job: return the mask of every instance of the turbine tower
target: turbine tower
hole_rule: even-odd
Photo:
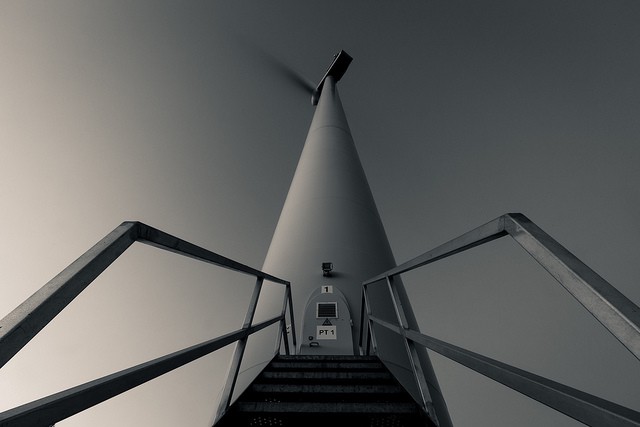
[[[355,146],[336,85],[353,59],[346,52],[340,51],[312,94],[312,103],[316,108],[298,164],[266,257],[262,270],[277,277],[286,277],[291,283],[298,344],[297,353],[303,355],[358,355],[361,325],[362,284],[365,280],[396,265],[381,219]],[[428,355],[424,349],[417,350],[426,385],[426,391],[417,386],[413,369],[400,337],[376,326],[376,353],[415,400],[426,405],[430,416],[443,427],[451,425],[450,418]],[[369,303],[376,311],[395,317],[394,308],[386,288],[370,291]],[[246,367],[264,367],[273,356],[263,351],[262,361],[253,358],[266,343],[261,342],[248,349]],[[419,329],[401,281],[394,282],[411,328]],[[256,371],[243,382],[251,380],[260,372]],[[275,308],[280,298],[273,298]]]

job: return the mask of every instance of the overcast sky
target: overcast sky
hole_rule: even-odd
[[[420,1],[408,2],[212,1],[208,2],[50,1],[0,1],[0,224],[0,317],[5,315],[124,220],[138,220],[252,266],[261,268],[314,111],[307,97],[277,66],[278,60],[316,84],[336,52],[344,48],[355,60],[338,87],[361,159],[398,263],[409,259],[507,212],[522,212],[639,305],[640,177],[640,4],[636,1]],[[0,371],[0,411],[237,329],[241,323],[254,281],[136,244]],[[404,277],[423,332],[640,411],[640,363],[512,241],[502,239]],[[206,426],[215,409],[230,353],[225,349],[58,424],[62,426]],[[455,426],[576,426],[581,424],[436,355],[431,356]]]

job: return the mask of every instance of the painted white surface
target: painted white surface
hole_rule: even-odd
[[[363,281],[396,265],[384,228],[358,155],[334,81],[330,76],[326,81],[288,194],[263,266],[265,272],[291,281],[297,334],[301,353],[317,352],[328,354],[317,340],[307,340],[302,325],[308,300],[313,291],[329,284],[344,294],[353,317],[352,354],[357,354],[360,327],[361,285]],[[397,336],[377,328],[378,353],[398,379],[417,400],[419,395],[403,343]],[[421,351],[425,371],[433,397],[442,414],[441,425],[446,427],[449,422],[441,392],[426,351]],[[270,347],[269,342],[254,340],[248,347],[246,366],[264,366],[273,355],[263,350]],[[395,316],[385,288],[380,287],[370,294],[371,303],[383,317]],[[276,313],[280,303],[278,298],[265,292],[258,307],[265,312]],[[321,267],[323,262],[333,262],[334,269],[329,276],[323,276]],[[408,308],[408,299],[400,281],[398,281],[403,305]],[[407,313],[411,327],[419,329],[412,313]],[[255,375],[247,375],[241,382],[247,386]],[[311,341],[320,346],[315,349],[309,347]],[[337,349],[336,354],[343,354],[342,349]]]

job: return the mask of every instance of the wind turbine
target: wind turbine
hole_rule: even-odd
[[[277,353],[283,343],[287,354],[289,340],[297,342],[298,360],[318,361],[321,368],[342,363],[340,357],[371,361],[363,356],[372,345],[376,361],[381,361],[411,401],[403,401],[391,409],[407,410],[409,425],[451,426],[450,416],[424,346],[589,425],[619,425],[640,426],[640,413],[602,399],[420,333],[407,293],[398,275],[402,273],[509,234],[640,360],[640,309],[523,215],[506,214],[397,267],[349,128],[337,88],[352,58],[341,50],[311,95],[316,109],[302,153],[261,272],[136,221],[123,223],[0,321],[0,367],[10,359],[54,317],[135,241],[141,242],[256,277],[256,284],[244,324],[240,329],[1,413],[0,425],[50,425],[112,397],[235,342],[236,346],[217,419],[224,426],[229,407],[232,397],[238,395],[267,368],[282,360]],[[300,420],[310,425],[324,425],[333,418],[313,419],[326,407],[340,409],[341,402],[331,402],[329,406],[317,405]],[[258,417],[265,417],[265,425],[274,425],[268,411],[255,411],[261,403],[273,403],[267,392],[266,401],[250,403]],[[263,280],[285,286],[284,298],[271,288],[261,293]],[[257,334],[274,324],[280,325],[274,349],[273,336]],[[289,335],[286,326],[286,307],[293,312]],[[288,417],[287,405],[276,404],[275,410]],[[359,406],[356,417],[379,404]],[[265,320],[260,318],[273,309],[281,313]],[[370,287],[383,279],[388,287]],[[370,334],[368,340],[359,339],[364,331]],[[340,417],[343,413],[337,410],[331,414]],[[297,414],[306,413],[297,406]]]
[[[299,354],[316,355],[359,355],[359,333],[364,326],[360,318],[363,281],[396,265],[378,210],[355,146],[336,85],[343,77],[353,59],[346,52],[341,51],[334,56],[330,66],[311,94],[313,104],[316,108],[292,182],[263,265],[262,271],[291,281]],[[376,339],[375,352],[417,402],[424,402],[431,417],[444,427],[452,424],[428,355],[424,348],[415,348],[426,383],[424,390],[417,386],[414,369],[400,337],[374,325]],[[368,302],[376,312],[396,317],[387,289],[371,289]],[[398,279],[394,282],[410,328],[418,330],[418,326],[402,282]],[[260,354],[263,343],[253,347],[245,365],[255,370],[250,381],[272,357],[272,353],[263,353],[262,361],[254,355]],[[304,78],[294,77],[292,83],[304,82]]]

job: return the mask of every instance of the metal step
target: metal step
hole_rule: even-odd
[[[387,372],[349,372],[327,371],[264,371],[259,378],[259,380],[379,380],[392,380],[391,374]]]
[[[242,412],[265,413],[286,413],[327,414],[360,414],[364,413],[371,414],[418,414],[418,407],[412,402],[395,402],[391,403],[379,402],[374,403],[362,402],[238,402],[237,409]]]
[[[363,362],[368,361],[375,362],[379,362],[379,358],[376,356],[366,356],[344,355],[279,355],[274,358],[274,361],[320,361],[324,362],[335,361],[350,361]]]
[[[257,426],[280,427],[329,427],[336,426],[363,427],[437,427],[423,417],[413,414],[372,414],[364,413],[354,414],[344,413],[335,415],[329,414],[316,414],[308,415],[304,413],[289,413],[285,414],[271,413],[260,413],[244,412],[235,417],[232,423],[223,425],[226,427]]]
[[[380,362],[368,362],[346,361],[332,361],[328,362],[314,361],[275,361],[270,364],[269,369],[293,370],[310,369],[341,370],[379,370],[384,369],[384,365]]]
[[[381,394],[385,395],[404,392],[404,390],[400,385],[390,384],[381,385],[377,384],[285,384],[254,383],[249,389],[255,393],[320,393],[343,394],[347,393],[360,394]]]
[[[336,425],[391,427],[416,426],[433,426],[426,418],[423,411],[376,356],[366,356],[323,355],[319,356],[304,355],[300,356],[277,356],[262,372],[229,409],[223,418],[217,423],[217,427],[238,426],[286,426],[325,427]]]

